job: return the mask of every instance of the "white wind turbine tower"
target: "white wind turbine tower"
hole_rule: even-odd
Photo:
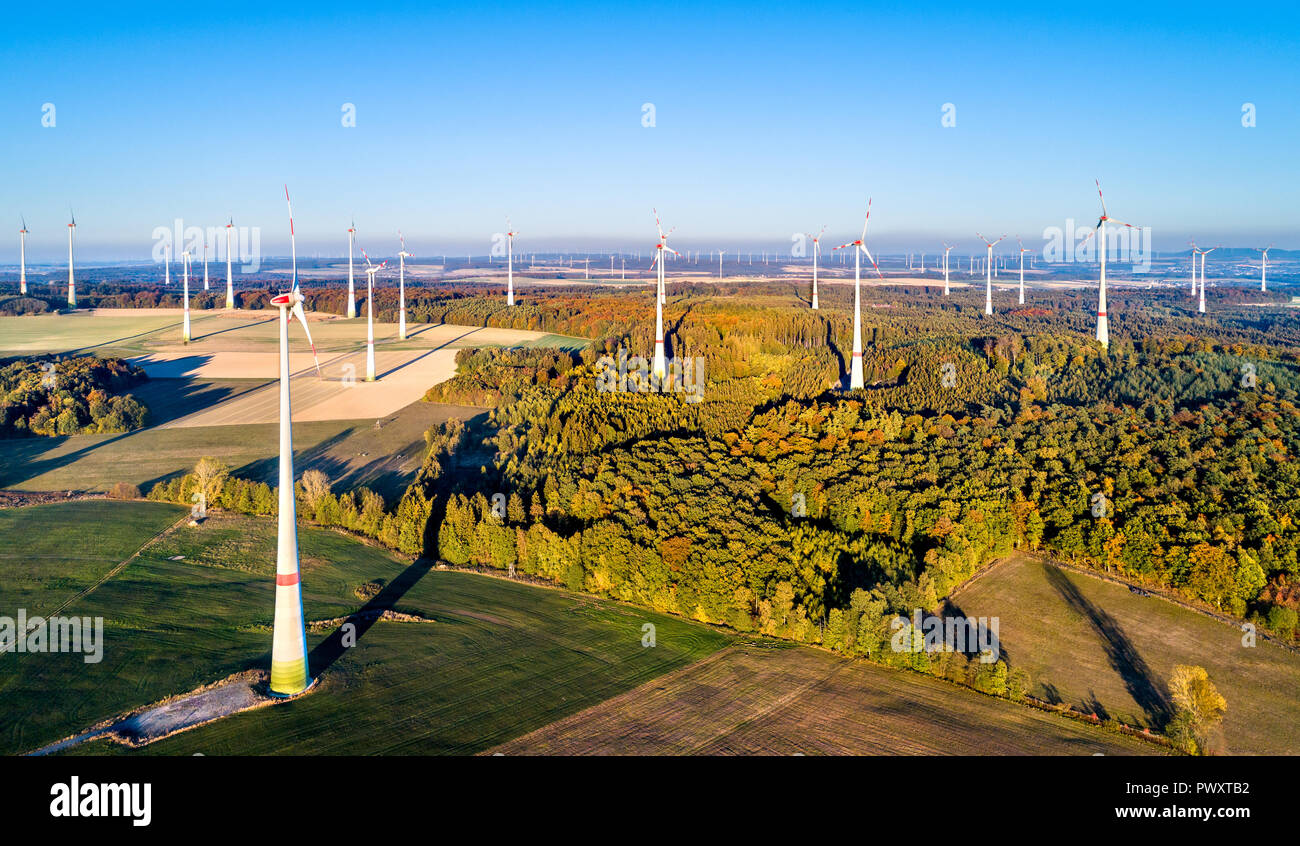
[[[949,245],[944,241],[943,267],[944,277],[944,295],[947,296],[950,294],[949,278],[949,254],[955,245]]]
[[[1017,237],[1019,252],[1019,305],[1025,304],[1024,271],[1024,260],[1025,254],[1033,250],[1024,248],[1021,239]]]
[[[171,243],[170,236],[164,246],[165,285],[165,287],[170,287],[170,264],[172,252],[172,244]]]
[[[356,310],[354,280],[354,247],[355,223],[354,220],[348,230],[349,254],[348,289],[347,318],[351,319],[356,317]]]
[[[227,270],[226,309],[233,309],[234,305],[231,246],[233,225],[233,218],[230,218],[226,227],[226,258]]]
[[[189,282],[190,254],[188,250],[182,251],[183,275],[183,314],[182,337],[183,343],[189,344],[191,338],[191,331],[189,301]]]
[[[513,257],[512,253],[513,239],[518,233],[513,231],[511,223],[509,218],[507,218],[507,231],[508,275],[507,306],[514,306],[513,269]]]
[[[864,388],[864,382],[862,356],[863,352],[861,325],[860,260],[861,255],[865,254],[872,263],[878,276],[884,281],[877,264],[864,243],[872,202],[870,197],[861,236],[858,240],[837,246],[834,250],[842,249],[850,246],[854,247],[855,265],[854,309],[853,328],[853,348],[850,369],[850,390]]]
[[[1108,349],[1108,324],[1106,274],[1107,244],[1105,226],[1108,221],[1133,229],[1133,225],[1108,217],[1099,180],[1095,180],[1102,210],[1096,229],[1084,239],[1083,244],[1095,235],[1098,239],[1099,263],[1100,268],[1097,330],[1096,338],[1104,349]]]
[[[824,225],[816,236],[809,233],[804,234],[813,240],[813,277],[811,307],[814,310],[819,310],[818,281],[818,261],[820,250],[820,238],[824,233],[827,227]]]
[[[204,282],[204,290],[205,292],[209,290],[208,255],[208,244],[205,238],[203,245],[203,260]]]
[[[20,237],[20,294],[27,295],[27,283],[25,269],[25,237],[28,232],[25,223],[25,218],[22,219],[21,227],[19,231]]]
[[[405,340],[407,336],[406,325],[406,312],[404,292],[404,259],[412,255],[405,250],[404,239],[399,229],[399,239],[401,247],[399,254],[399,325],[398,336],[400,340]]]
[[[666,238],[675,228],[670,229],[668,233],[663,232],[656,210],[654,210],[656,225],[659,237],[656,247],[656,255],[652,265],[652,269],[657,261],[659,265],[657,298],[660,306],[666,304],[666,287],[664,271],[662,263],[663,259],[662,251],[666,249],[676,255],[676,251],[666,247]]]
[[[1206,261],[1206,256],[1211,252],[1215,251],[1218,247],[1211,248],[1199,251],[1201,256],[1201,273],[1198,312],[1205,313],[1206,309],[1205,291],[1206,283],[1205,269]]]
[[[986,278],[986,294],[985,315],[993,315],[992,298],[992,289],[991,282],[992,278],[993,252],[993,247],[1007,236],[1005,234],[996,240],[991,242],[979,233],[976,235],[987,244],[988,258],[985,264]]]
[[[76,226],[75,215],[70,212],[70,222],[68,225],[69,242],[68,257],[68,292],[67,299],[68,305],[74,308],[76,307],[76,298],[74,268],[74,251],[73,253],[74,234]]]
[[[719,267],[719,281],[723,278],[722,272],[723,256],[726,251],[721,249],[718,253]],[[816,273],[814,268],[814,308],[816,308],[816,297],[815,292],[816,286],[815,281],[816,277]]]
[[[1273,245],[1261,249],[1257,248],[1256,251],[1262,252],[1261,279],[1261,292],[1267,292],[1266,284],[1267,258],[1268,252],[1272,249]]]
[[[662,381],[666,376],[666,364],[663,313],[665,284],[664,251],[677,255],[676,251],[666,245],[667,234],[671,234],[672,228],[668,233],[664,233],[656,210],[653,209],[658,233],[655,256],[652,262],[652,269],[657,268],[655,347],[652,368],[653,376]]]
[[[292,696],[303,692],[311,686],[307,656],[296,526],[296,499],[294,488],[293,445],[291,422],[290,380],[288,328],[290,313],[299,320],[315,354],[315,350],[306,321],[296,273],[296,247],[290,206],[291,243],[293,252],[293,284],[290,292],[272,298],[271,303],[279,308],[279,373],[280,425],[276,585],[270,681],[270,693],[279,696]],[[289,198],[286,185],[286,203]]]
[[[366,271],[368,288],[367,305],[367,342],[366,365],[366,381],[373,382],[376,378],[375,356],[374,349],[373,310],[375,275],[387,265],[386,260],[377,266],[373,265],[364,249],[362,253],[367,265]]]

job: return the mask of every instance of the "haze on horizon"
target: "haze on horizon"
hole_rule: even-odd
[[[0,153],[11,164],[0,219],[0,264],[16,263],[20,214],[27,220],[29,261],[63,261],[69,206],[77,212],[79,261],[146,260],[156,226],[257,225],[264,255],[288,253],[282,183],[291,186],[302,254],[346,255],[346,226],[355,218],[361,246],[375,255],[393,255],[399,227],[416,255],[486,253],[508,214],[521,234],[517,250],[650,250],[656,206],[680,249],[788,249],[792,233],[828,227],[827,242],[847,240],[859,230],[867,197],[874,198],[870,244],[880,252],[936,251],[942,239],[973,252],[977,230],[1041,245],[1045,227],[1090,226],[1099,212],[1092,180],[1100,177],[1113,217],[1152,228],[1156,251],[1183,251],[1189,238],[1233,246],[1300,247],[1296,200],[1300,11],[1280,4],[1218,5],[1150,3],[1097,16],[1088,10],[1005,2],[992,16],[914,3],[906,9],[796,3],[769,10],[730,2],[706,11],[657,4],[658,30],[647,7],[549,9],[508,4],[493,13],[447,6],[369,12],[362,28],[344,4],[320,2],[308,14],[237,2],[213,14],[158,15],[153,5],[16,7],[0,40],[0,68],[13,83],[0,93],[6,123]],[[54,106],[55,126],[42,126],[48,103]],[[357,125],[343,126],[350,103]]]

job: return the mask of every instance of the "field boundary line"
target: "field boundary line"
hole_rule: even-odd
[[[651,678],[640,684],[581,710],[545,724],[531,731],[478,752],[477,756],[489,756],[506,746],[519,743],[557,726],[580,722],[588,716],[590,712],[638,693],[642,688],[651,684],[659,684],[692,670],[720,661],[726,655],[737,649],[739,644],[731,643],[698,660]]]
[[[167,534],[169,534],[191,518],[191,514],[187,512],[180,518],[148,539],[131,555],[116,565],[97,581],[65,601],[45,617],[55,617],[72,604],[90,594],[119,573],[129,564],[140,556],[143,551]]]

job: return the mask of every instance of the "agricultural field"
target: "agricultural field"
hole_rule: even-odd
[[[716,755],[795,754],[842,755],[1107,755],[1161,753],[1159,747],[955,686],[927,676],[834,656],[819,650],[785,644],[745,643],[732,646],[698,663],[491,750],[505,754],[587,755],[632,754]]]
[[[110,309],[75,313],[0,318],[0,354],[73,353],[124,357],[144,369],[151,379],[129,391],[150,410],[147,429],[126,433],[0,440],[0,489],[105,491],[119,481],[147,489],[154,483],[189,469],[204,455],[221,459],[247,479],[272,480],[278,445],[277,323],[273,314],[262,311],[194,311],[192,344],[181,344],[179,309]],[[310,318],[322,369],[318,376],[309,345],[300,331],[290,334],[296,468],[321,470],[342,487],[369,486],[391,500],[399,496],[423,459],[423,434],[430,426],[455,418],[468,420],[485,412],[480,408],[419,402],[430,387],[455,375],[455,353],[463,347],[483,345],[576,347],[583,339],[519,330],[411,323],[407,340],[397,340],[395,324],[376,323],[377,382],[364,382],[366,322],[313,313]]]
[[[146,492],[155,482],[190,470],[201,457],[221,458],[241,477],[275,483],[279,435],[275,422],[239,426],[193,427],[154,427],[123,434],[102,434],[0,440],[0,488],[29,491],[106,491],[119,481],[134,484]],[[294,423],[296,470],[318,469],[326,473],[340,490],[360,485],[370,486],[391,501],[398,497],[419,467],[425,450],[424,433],[431,425],[454,418],[470,420],[486,412],[472,407],[416,402],[381,420],[349,420]],[[148,404],[159,390],[159,380],[145,383],[137,390]]]
[[[314,674],[327,667],[318,689],[310,697],[200,728],[146,749],[184,754],[191,743],[211,754],[281,752],[473,752],[603,700],[709,654],[727,642],[727,636],[704,626],[610,603],[463,573],[437,571],[400,561],[386,551],[334,532],[305,528],[299,534],[307,620],[345,617],[366,605],[355,590],[378,579],[386,588],[373,600],[396,612],[427,618],[430,622],[375,622],[352,649],[341,649],[331,626],[308,631]],[[96,665],[70,654],[0,655],[0,692],[7,706],[0,715],[0,754],[30,751],[120,713],[268,663],[274,584],[275,523],[271,520],[215,515],[196,529],[180,525],[150,546],[115,576],[65,609],[64,614],[105,617],[104,658]],[[77,522],[112,541],[91,573],[83,561],[46,563],[35,576],[25,555],[0,559],[0,584],[26,584],[35,611],[76,593],[77,586],[126,557],[184,510],[154,503],[83,502],[3,511],[3,519],[38,537]],[[658,628],[658,647],[643,648],[641,626],[650,621]],[[110,751],[100,742],[85,751]]]
[[[1167,682],[1175,664],[1202,665],[1227,703],[1218,753],[1300,755],[1300,738],[1294,728],[1300,721],[1300,655],[1260,639],[1255,647],[1243,647],[1241,630],[1154,596],[1140,596],[1122,585],[1067,571],[1027,556],[1011,556],[956,592],[950,603],[959,615],[1000,617],[1000,640],[1011,667],[1026,670],[1032,683],[1030,693],[1048,701],[1065,702],[1132,725],[1160,728],[1171,713]]]

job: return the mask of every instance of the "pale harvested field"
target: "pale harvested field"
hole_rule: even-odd
[[[1094,755],[1161,754],[1159,747],[905,671],[897,671],[807,648],[738,645],[488,751],[508,754],[621,755],[673,754],[964,755]]]
[[[310,353],[291,353],[291,402],[295,422],[376,418],[390,415],[419,400],[430,387],[455,376],[455,349],[376,352],[377,381],[365,382],[365,351],[323,355],[319,377]],[[231,352],[205,356],[182,355],[174,359],[155,354],[131,359],[152,377],[221,380],[252,377],[271,381],[253,385],[214,406],[162,424],[161,429],[277,422],[279,413],[278,354]]]
[[[165,429],[265,423],[278,421],[279,313],[271,310],[191,311],[191,343],[181,342],[181,309],[101,309],[66,315],[0,317],[0,350],[19,353],[76,351],[125,357],[155,379],[184,380],[177,385],[250,380],[209,406],[161,424]],[[398,339],[396,323],[375,323],[377,381],[365,382],[366,320],[311,313],[307,316],[322,370],[317,374],[310,346],[296,321],[290,327],[291,391],[294,419],[301,422],[374,419],[392,415],[421,398],[429,388],[454,376],[456,351],[467,346],[573,346],[581,340],[539,332],[501,328],[409,323],[407,339]]]
[[[1300,655],[1260,639],[1253,648],[1243,645],[1242,632],[1235,627],[1154,596],[1138,596],[1124,586],[1064,570],[1029,557],[1017,555],[1004,560],[954,593],[951,601],[963,615],[999,617],[1001,647],[1011,666],[1029,673],[1032,694],[1053,701],[1061,701],[1136,725],[1160,729],[1171,714],[1167,682],[1176,664],[1202,665],[1227,703],[1218,753],[1300,755]]]

